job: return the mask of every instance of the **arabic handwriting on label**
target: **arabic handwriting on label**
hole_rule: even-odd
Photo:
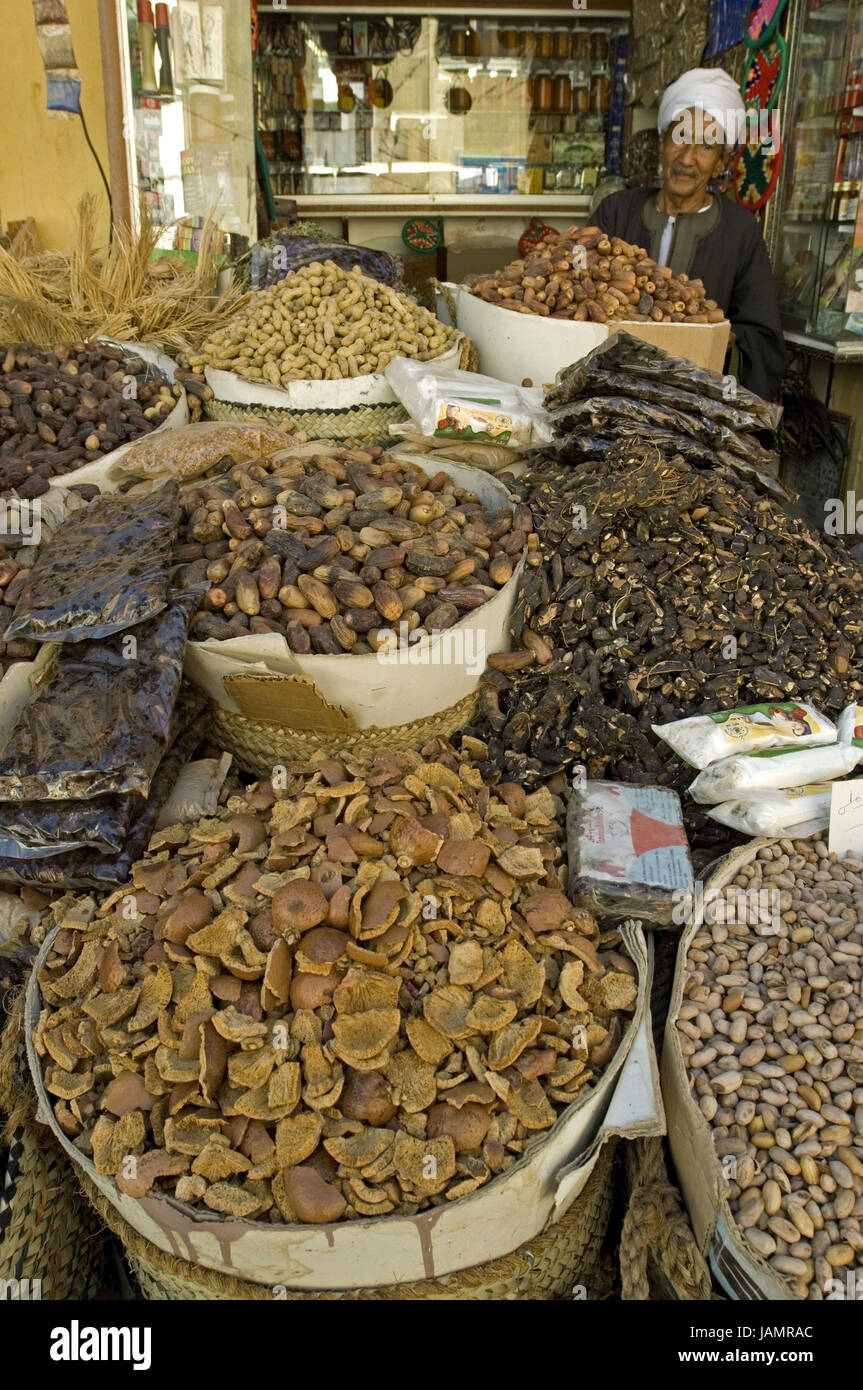
[[[840,856],[863,850],[863,779],[833,783],[831,790],[830,823],[828,839],[829,851]]]

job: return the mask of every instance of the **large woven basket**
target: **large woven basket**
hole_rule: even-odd
[[[405,423],[410,417],[399,402],[374,403],[328,410],[291,411],[277,407],[245,404],[216,399],[204,403],[203,412],[205,419],[236,422],[265,420],[296,435],[304,435],[311,439],[324,439],[348,443],[361,447],[385,443],[392,438],[394,427]]]
[[[105,1262],[106,1235],[94,1211],[82,1194],[73,1167],[49,1131],[31,1120],[36,1103],[28,1083],[21,1031],[24,997],[23,990],[5,1026],[0,1051],[0,1105],[5,1113],[8,1155],[0,1191],[0,1280],[18,1280],[17,1296],[22,1299],[73,1300],[94,1298],[102,1282]]]
[[[608,1274],[601,1268],[600,1251],[608,1225],[613,1193],[612,1174],[614,1143],[605,1144],[585,1188],[560,1221],[506,1257],[435,1279],[415,1283],[346,1290],[311,1291],[255,1284],[187,1262],[163,1252],[131,1228],[86,1176],[82,1179],[85,1190],[102,1218],[123,1244],[128,1261],[137,1278],[145,1300],[288,1300],[292,1301],[375,1300],[547,1300],[572,1297],[577,1286],[582,1286],[588,1299],[603,1296]]]
[[[417,750],[436,737],[447,738],[470,723],[474,714],[478,694],[473,692],[445,710],[402,725],[383,728],[371,727],[353,732],[322,732],[288,729],[278,724],[252,720],[211,703],[211,737],[218,746],[231,754],[242,769],[260,777],[271,776],[274,765],[297,761],[306,761],[315,753],[323,752],[328,755],[343,751],[383,748],[398,752]]]

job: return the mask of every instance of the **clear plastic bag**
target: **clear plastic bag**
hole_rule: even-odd
[[[586,380],[579,396],[601,391],[605,395],[629,398],[658,408],[697,413],[703,419],[737,432],[754,431],[762,436],[759,442],[769,448],[775,443],[775,432],[767,428],[763,420],[749,411],[739,409],[730,401],[717,401],[706,395],[697,398],[681,384],[671,377],[667,381],[655,381],[643,376],[636,376],[620,371],[602,369],[597,371],[594,378]],[[553,419],[567,410],[573,399],[572,391],[563,386],[559,395],[556,386],[547,395],[545,405]]]
[[[178,486],[172,482],[145,497],[132,499],[116,495],[101,496],[61,526],[38,556],[18,601],[3,639],[24,638],[45,642],[77,643],[110,636],[148,620],[166,608],[169,573],[180,514]]]
[[[664,927],[676,922],[675,908],[682,895],[694,893],[694,876],[678,794],[668,788],[632,785],[603,781],[588,781],[572,795],[568,809],[567,832],[570,873],[567,896],[576,904],[612,918],[641,917]]]
[[[119,634],[106,640],[61,647],[30,702],[24,708],[0,757],[0,801],[74,800],[119,793],[149,794],[151,778],[169,741],[173,711],[180,687],[188,627],[200,602],[200,594],[187,593],[173,599],[169,607],[134,632]]]
[[[776,454],[763,448],[755,434],[741,433],[711,419],[694,409],[690,412],[652,404],[629,397],[609,394],[581,398],[561,407],[555,415],[553,423],[555,435],[567,435],[579,431],[606,432],[617,427],[628,427],[642,439],[651,442],[655,431],[677,433],[691,438],[711,449],[720,448],[766,470],[775,465]]]
[[[391,387],[424,435],[455,442],[480,442],[504,445],[544,444],[551,439],[550,423],[542,404],[541,388],[522,388],[481,375],[397,356],[386,367],[385,374]]]
[[[187,480],[203,476],[228,457],[232,465],[245,463],[290,447],[293,436],[265,422],[224,423],[217,421],[203,421],[150,437],[128,450],[116,463],[116,471],[132,477],[148,479],[163,477]]]

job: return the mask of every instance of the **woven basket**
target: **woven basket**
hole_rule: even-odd
[[[130,1265],[136,1275],[145,1300],[287,1300],[291,1301],[376,1300],[496,1300],[572,1298],[574,1286],[583,1286],[589,1299],[602,1294],[608,1277],[600,1267],[600,1252],[611,1212],[614,1144],[605,1144],[585,1188],[560,1221],[506,1257],[435,1279],[415,1283],[348,1290],[310,1291],[260,1285],[194,1265],[164,1253],[131,1228],[86,1176],[82,1179],[86,1193],[107,1225],[122,1242]]]
[[[323,752],[331,756],[340,751],[357,751],[361,748],[386,748],[396,752],[417,750],[434,738],[447,738],[470,723],[474,715],[478,694],[474,691],[457,703],[438,713],[401,725],[384,728],[370,727],[349,734],[342,731],[320,733],[312,731],[288,729],[274,723],[252,720],[211,703],[211,737],[218,746],[231,754],[242,769],[259,777],[271,776],[274,765],[297,761],[307,761],[314,753]]]
[[[394,427],[407,421],[410,417],[399,402],[377,403],[326,410],[291,411],[277,407],[244,404],[214,399],[203,403],[203,414],[206,419],[235,422],[264,420],[294,434],[304,434],[310,439],[323,439],[346,442],[359,447],[381,444],[392,438]]]
[[[82,1194],[71,1164],[49,1131],[33,1122],[34,1099],[27,1078],[21,1028],[25,995],[22,991],[5,1027],[0,1052],[0,1105],[6,1113],[9,1150],[0,1198],[0,1279],[29,1280],[29,1286],[19,1287],[19,1296],[47,1300],[74,1300],[94,1298],[102,1282],[105,1265],[105,1237],[98,1218]]]
[[[711,1280],[707,1265],[699,1250],[680,1192],[669,1180],[662,1138],[657,1137],[639,1138],[625,1146],[624,1154],[627,1192],[627,1208],[624,1216],[620,1241],[621,1298],[625,1301],[656,1299],[703,1300],[711,1298]]]

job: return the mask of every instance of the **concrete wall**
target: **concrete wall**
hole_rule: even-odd
[[[47,111],[44,72],[30,0],[2,0],[0,7],[0,51],[3,55],[3,79],[0,83],[0,120],[4,149],[0,167],[0,218],[2,224],[33,216],[44,248],[64,249],[71,244],[71,226],[76,203],[85,191],[100,195],[105,236],[109,225],[108,206],[101,177],[77,116],[63,118]],[[81,102],[91,139],[108,174],[108,155],[97,0],[66,0],[77,66],[82,76]]]

